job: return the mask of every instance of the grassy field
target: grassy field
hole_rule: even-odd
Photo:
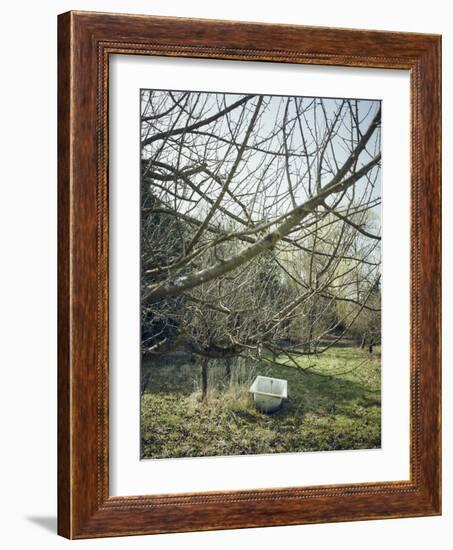
[[[144,373],[149,377],[142,397],[141,414],[142,458],[192,457],[222,455],[231,455],[380,448],[381,442],[380,359],[379,347],[372,356],[356,347],[335,347],[318,356],[301,357],[296,364],[286,365],[283,356],[276,359],[281,365],[251,365],[233,372],[233,383],[224,383],[222,369],[214,366],[210,371],[210,387],[207,401],[202,402],[199,389],[200,367],[195,364],[176,364],[166,363],[144,365]],[[258,412],[248,391],[251,382],[256,374],[288,379],[288,399],[281,410],[271,415]]]

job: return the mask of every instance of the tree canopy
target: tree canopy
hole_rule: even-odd
[[[378,343],[380,336],[380,248],[381,158],[380,141],[381,107],[378,101],[364,100],[143,90],[141,96],[141,259],[142,345],[144,354],[161,354],[179,348],[209,358],[285,353],[290,358],[295,354],[319,353],[362,325]]]

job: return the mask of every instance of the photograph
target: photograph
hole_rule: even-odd
[[[451,550],[453,515],[453,397],[453,374],[441,366],[452,364],[453,282],[453,184],[453,162],[442,144],[453,145],[453,109],[442,109],[453,89],[453,30],[447,2],[378,2],[243,2],[90,0],[17,1],[3,3],[1,114],[2,144],[1,283],[2,447],[2,547],[7,550],[127,549],[132,550],[267,550],[300,546],[322,550],[391,550],[401,542],[411,550]],[[33,139],[25,154],[24,132]]]
[[[140,98],[141,223],[140,228],[141,272],[141,459],[151,459],[372,449],[381,448],[381,100],[371,99],[286,96],[171,90],[141,89]]]

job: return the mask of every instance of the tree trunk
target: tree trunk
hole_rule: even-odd
[[[315,304],[311,302],[308,317],[309,326],[308,333],[308,341],[306,344],[306,352],[311,353],[314,347],[313,340],[314,329],[315,317],[316,319],[315,310]]]
[[[362,335],[362,339],[360,345],[360,349],[364,349],[365,348],[366,340],[366,336],[367,336],[366,332]]]
[[[202,399],[204,402],[207,398],[208,386],[208,364],[209,360],[207,357],[203,357],[202,362],[202,371],[201,375],[202,381]]]
[[[224,359],[225,365],[225,377],[228,384],[231,384],[232,372],[231,366],[232,358],[228,357]]]

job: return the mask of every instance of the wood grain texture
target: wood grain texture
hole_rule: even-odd
[[[430,35],[156,17],[72,12],[59,16],[59,123],[58,134],[59,160],[59,348],[58,393],[59,403],[58,532],[65,537],[76,538],[247,527],[431,515],[441,514],[440,479],[440,291],[440,188],[440,116],[441,100],[440,81],[441,37]],[[410,70],[411,78],[411,423],[411,481],[153,496],[109,497],[108,482],[108,60],[110,54],[131,54],[352,66]]]
[[[70,79],[69,48],[70,20],[69,16],[60,17],[58,31],[58,195],[58,532],[70,537],[71,494],[70,433],[71,435],[70,402],[71,387],[70,382],[71,373],[70,360],[70,288],[69,275],[70,255],[69,244],[70,222],[70,160],[71,156],[70,147]]]

